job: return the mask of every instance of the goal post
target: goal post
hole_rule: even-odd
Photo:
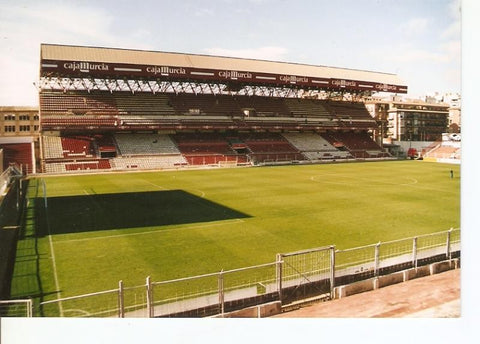
[[[0,317],[33,317],[33,303],[31,299],[24,299],[20,300],[0,300]]]

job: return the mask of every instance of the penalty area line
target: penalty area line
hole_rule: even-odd
[[[227,220],[221,223],[211,223],[202,225],[183,227],[177,227],[168,229],[160,230],[157,229],[143,232],[135,233],[123,234],[103,236],[96,237],[90,238],[74,239],[66,240],[58,240],[54,242],[57,244],[87,241],[96,240],[125,237],[134,236],[153,234],[160,234],[171,231],[183,229],[187,230],[194,229],[214,227],[225,225],[233,223],[237,223],[244,222],[244,220],[238,219],[231,220]]]
[[[154,186],[163,190],[167,190],[168,189],[164,187],[156,184],[144,179],[141,179],[144,181],[149,184]]]

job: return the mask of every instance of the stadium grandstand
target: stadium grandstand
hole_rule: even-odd
[[[62,173],[72,171],[110,170],[162,169],[204,165],[213,166],[317,162],[337,160],[390,158],[389,154],[382,148],[382,137],[373,137],[373,133],[378,132],[378,124],[367,110],[362,99],[376,92],[407,93],[407,86],[394,74],[311,65],[248,59],[151,51],[43,44],[41,50],[39,94],[40,116],[40,170],[49,173]]]

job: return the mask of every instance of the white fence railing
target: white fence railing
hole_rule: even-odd
[[[74,317],[204,317],[217,315],[274,301],[280,301],[284,304],[320,295],[331,296],[334,287],[373,277],[420,266],[436,261],[451,259],[460,255],[460,228],[446,231],[349,249],[337,250],[332,246],[290,253],[278,254],[275,262],[249,267],[166,281],[153,281],[148,277],[144,286],[125,287],[121,281],[116,289],[83,295],[41,302],[28,312],[8,310],[5,316],[27,316]],[[15,303],[16,301],[2,301]]]

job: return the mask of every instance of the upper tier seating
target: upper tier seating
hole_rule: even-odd
[[[170,104],[169,96],[165,94],[151,94],[147,93],[127,94],[118,93],[113,96],[116,103],[116,105],[120,114],[139,115],[174,115],[174,110]]]
[[[58,92],[46,92],[44,91],[40,93],[40,107],[43,114],[63,114],[67,113],[80,114],[118,114],[118,110],[116,106],[115,101],[110,93],[100,93],[102,92],[92,94],[83,92],[62,93]]]
[[[117,116],[95,115],[73,115],[68,114],[64,115],[46,115],[42,116],[42,126],[43,130],[59,130],[70,129],[68,130],[76,129],[80,130],[85,129],[109,129],[114,128],[118,126],[119,120]]]
[[[112,93],[102,91],[88,92],[63,92],[43,91],[40,95],[41,118],[43,130],[101,129],[162,130],[176,130],[175,126],[190,127],[190,129],[208,129],[257,128],[295,130],[305,127],[315,128],[319,127],[353,129],[362,129],[375,128],[377,124],[367,111],[363,103],[356,103],[307,99],[297,99],[254,96],[199,94],[179,93],[159,93],[155,94],[118,92]]]
[[[283,98],[275,98],[252,96],[254,97],[244,96],[237,96],[235,98],[239,107],[242,109],[251,109],[253,112],[249,112],[249,116],[262,117],[286,117],[290,115],[290,111],[285,103]]]
[[[323,118],[326,120],[332,120],[333,118],[324,106],[324,102],[323,101],[308,99],[285,99],[285,102],[289,109],[292,115],[296,117],[316,117]]]
[[[323,104],[330,114],[340,120],[343,126],[357,129],[368,128],[373,128],[377,127],[376,121],[373,119],[363,103],[355,103],[340,101],[327,101]]]
[[[242,111],[235,100],[232,96],[210,95],[180,94],[176,95],[169,95],[170,103],[175,110],[176,115],[196,115],[237,116],[242,115]]]

